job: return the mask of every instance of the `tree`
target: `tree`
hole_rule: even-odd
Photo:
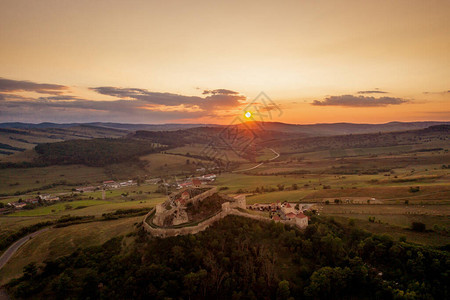
[[[409,192],[414,193],[416,193],[420,191],[420,186],[415,186],[417,187],[411,187],[409,188]]]
[[[288,299],[289,295],[290,295],[289,282],[290,281],[284,280],[279,282],[277,292],[277,299],[281,299],[284,300]]]
[[[203,269],[198,270],[200,271],[194,273],[192,272],[184,276],[183,282],[189,296],[195,298],[196,295],[200,295],[205,296],[206,292],[206,287],[207,271]]]
[[[37,268],[35,263],[34,262],[27,265],[23,268],[23,271],[24,277],[30,279],[30,278],[34,278],[37,273]]]
[[[420,222],[412,222],[412,227],[410,228],[414,231],[420,232],[424,232],[426,228],[426,225],[424,223]]]

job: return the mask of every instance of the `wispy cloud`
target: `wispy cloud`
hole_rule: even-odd
[[[434,94],[439,95],[443,95],[450,94],[450,90],[446,90],[448,91],[434,92],[423,92],[423,94],[430,95]]]
[[[361,94],[385,94],[390,92],[378,90],[366,90],[364,91],[359,91],[356,93]]]
[[[315,106],[332,106],[355,107],[381,107],[389,105],[396,105],[403,104],[409,101],[401,98],[387,97],[382,97],[378,98],[367,96],[339,95],[341,96],[332,96],[328,97],[321,101],[319,100],[314,100],[311,104]]]
[[[202,94],[206,95],[208,94],[217,95],[215,94],[230,95],[236,95],[240,94],[238,92],[226,89],[218,89],[214,90],[204,90]]]
[[[223,108],[240,106],[246,99],[246,97],[236,92],[224,89],[213,90],[202,93],[209,96],[204,97],[179,95],[180,94],[152,92],[145,89],[108,87],[96,87],[91,89],[103,95],[114,96],[126,100],[138,100],[145,103],[169,106],[176,106],[183,105],[187,107],[197,106],[203,109],[213,110]]]
[[[52,94],[57,95],[62,93],[69,88],[63,85],[53,84],[47,84],[37,83],[29,81],[21,81],[13,80],[2,78],[0,78],[0,92],[17,92],[28,91],[46,94]]]

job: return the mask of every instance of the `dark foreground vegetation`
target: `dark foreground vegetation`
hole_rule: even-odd
[[[351,225],[346,226],[340,225],[333,220],[313,217],[313,223],[303,233],[279,223],[262,223],[238,217],[227,217],[204,232],[194,235],[161,239],[149,237],[141,230],[136,234],[112,239],[101,246],[79,249],[71,255],[38,265],[32,264],[25,267],[23,277],[10,283],[7,287],[10,293],[18,298],[75,299],[276,299],[300,298],[323,299],[448,299],[450,257],[447,251],[394,241],[389,236],[369,234]]]

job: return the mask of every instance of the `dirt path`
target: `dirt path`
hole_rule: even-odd
[[[274,157],[268,160],[271,161],[279,157],[280,155],[280,154],[271,148],[267,148],[270,150],[275,154],[275,157]]]
[[[241,172],[249,171],[257,168],[264,164],[263,162],[257,165],[250,168],[245,169],[241,170],[237,170],[232,172],[232,173]],[[271,161],[279,157],[280,155],[279,153],[274,150],[270,148],[266,148],[272,151],[275,155],[275,156],[268,160]]]
[[[38,231],[32,233],[20,239],[13,244],[1,255],[0,260],[0,270],[16,252],[19,248],[29,240],[34,237],[41,233],[46,231],[50,229],[49,228],[45,228]]]

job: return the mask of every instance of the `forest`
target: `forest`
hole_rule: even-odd
[[[110,164],[134,160],[137,160],[139,156],[161,151],[166,148],[162,146],[156,147],[155,144],[149,141],[120,138],[116,139],[108,138],[98,138],[87,140],[70,140],[62,142],[52,143],[45,143],[37,145],[34,150],[40,155],[35,161],[36,164],[52,165],[71,164],[83,164],[89,166],[104,166]]]
[[[445,249],[414,245],[403,240],[395,241],[387,235],[375,235],[355,227],[354,223],[342,224],[331,218],[312,216],[311,223],[303,232],[279,223],[264,223],[230,215],[200,234],[161,239],[148,236],[138,227],[136,231],[124,237],[115,237],[102,245],[78,250],[70,255],[38,264],[33,263],[26,266],[22,277],[9,283],[7,287],[10,294],[20,298],[73,299],[242,299],[415,299],[449,299],[450,256]]]

